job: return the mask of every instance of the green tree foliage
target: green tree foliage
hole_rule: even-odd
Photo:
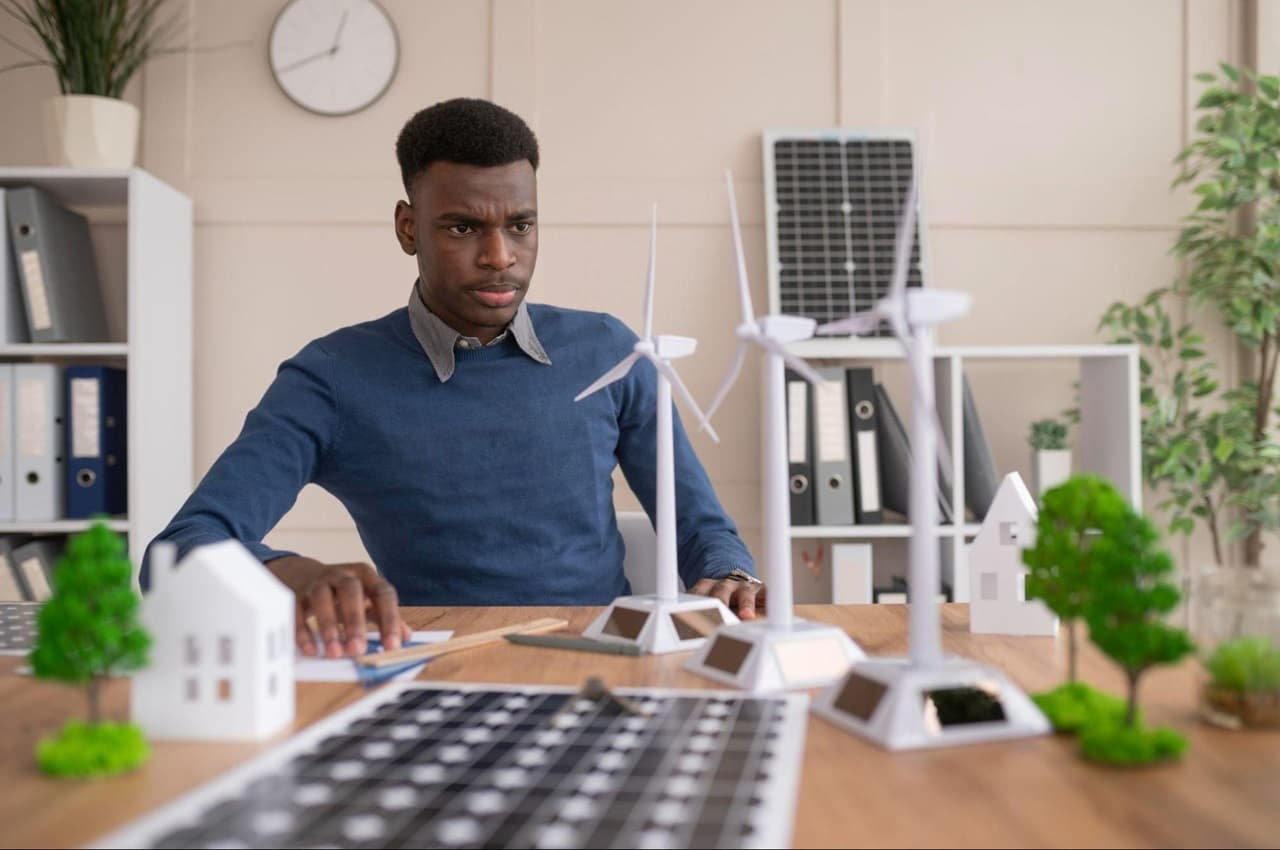
[[[101,718],[99,692],[102,680],[110,674],[139,669],[147,664],[150,639],[137,620],[140,601],[131,584],[132,567],[122,538],[98,521],[90,529],[71,538],[66,551],[58,562],[53,575],[54,594],[40,610],[36,648],[30,656],[35,676],[87,687],[90,722],[95,723]]]
[[[1099,324],[1113,341],[1141,345],[1144,471],[1149,485],[1161,495],[1160,508],[1169,512],[1169,532],[1190,534],[1197,520],[1204,522],[1212,535],[1216,559],[1223,564],[1223,542],[1244,538],[1246,564],[1259,563],[1262,534],[1280,529],[1280,449],[1273,427],[1277,410],[1273,394],[1280,354],[1280,77],[1253,74],[1224,64],[1221,78],[1211,73],[1196,76],[1208,85],[1197,103],[1199,136],[1179,154],[1176,185],[1190,184],[1200,201],[1185,219],[1173,252],[1188,263],[1188,274],[1171,288],[1155,290],[1137,305],[1112,304]],[[1189,324],[1172,321],[1173,304],[1184,299],[1214,309],[1239,343],[1254,354],[1245,371],[1252,379],[1222,391],[1202,348],[1203,340]]]
[[[159,13],[169,0],[0,0],[0,9],[35,35],[45,52],[44,56],[15,43],[28,60],[0,68],[0,72],[23,67],[48,65],[56,72],[61,93],[95,95],[120,99],[133,75],[153,56],[174,51],[166,46],[182,25],[182,16],[177,12],[164,19]]]
[[[1052,418],[1046,418],[1032,422],[1029,438],[1029,443],[1034,450],[1060,450],[1065,449],[1068,429],[1066,424]]]
[[[1096,568],[1095,542],[1112,526],[1118,523],[1129,509],[1124,499],[1109,482],[1096,476],[1079,475],[1045,492],[1039,512],[1034,546],[1023,550],[1022,557],[1029,570],[1025,586],[1027,599],[1039,599],[1062,620],[1068,631],[1069,666],[1068,682],[1076,682],[1077,652],[1076,620],[1084,615],[1092,587],[1092,575]]]
[[[1165,623],[1162,618],[1176,607],[1180,597],[1177,587],[1166,580],[1174,570],[1170,556],[1160,545],[1158,532],[1150,521],[1126,505],[1122,521],[1110,523],[1091,545],[1095,568],[1090,571],[1084,611],[1092,642],[1124,669],[1129,687],[1125,724],[1133,727],[1137,716],[1137,693],[1139,677],[1152,666],[1177,662],[1195,648],[1186,633]]]

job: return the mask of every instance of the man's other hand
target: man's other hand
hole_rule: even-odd
[[[288,556],[267,561],[266,567],[294,593],[296,604],[295,619],[296,643],[299,651],[308,656],[324,655],[331,658],[363,655],[367,648],[366,634],[367,622],[376,622],[385,650],[397,649],[411,636],[411,630],[402,622],[396,590],[367,563],[326,564],[300,556]]]
[[[749,582],[737,577],[724,577],[720,578],[702,578],[690,589],[691,593],[719,598],[742,620],[751,620],[756,618],[756,609],[764,606],[766,597],[765,583],[757,581]]]

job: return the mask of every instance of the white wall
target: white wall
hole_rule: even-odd
[[[1169,190],[1172,158],[1189,137],[1195,73],[1237,55],[1239,9],[1231,0],[651,0],[636,4],[593,0],[382,0],[398,26],[403,54],[398,77],[380,103],[350,118],[322,118],[295,108],[271,82],[265,42],[282,0],[177,0],[189,9],[191,43],[222,48],[157,59],[129,91],[143,111],[142,165],[193,196],[196,214],[196,475],[201,475],[236,433],[281,361],[320,333],[403,306],[415,269],[392,238],[392,210],[401,193],[392,145],[402,123],[419,108],[453,96],[489,96],[525,116],[541,140],[541,258],[531,299],[611,312],[638,323],[649,202],[662,205],[657,327],[700,338],[700,351],[681,370],[696,396],[708,399],[731,353],[734,316],[722,168],[737,174],[756,303],[765,304],[760,129],[781,126],[916,127],[926,148],[926,195],[935,282],[974,293],[975,313],[943,334],[945,343],[1087,343],[1106,304],[1168,283],[1178,270],[1168,251],[1189,201]],[[695,443],[723,500],[754,550],[759,540],[757,381],[746,380],[734,392],[717,422],[723,443]],[[1072,374],[991,372],[971,375],[999,465],[1027,470],[1026,423],[1070,404]],[[358,538],[339,504],[310,487],[270,540],[330,561],[364,557]],[[38,104],[56,88],[42,68],[0,75],[5,127],[0,137],[0,163],[40,164]],[[1280,33],[1275,1],[1264,0],[1263,31]],[[1,18],[0,34],[26,41],[10,18]],[[20,57],[0,42],[0,67]],[[1275,65],[1278,51],[1269,43],[1260,58]],[[1234,351],[1217,346],[1232,370]]]

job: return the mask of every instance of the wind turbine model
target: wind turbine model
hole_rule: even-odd
[[[838,725],[891,749],[933,747],[1046,734],[1050,725],[1029,698],[998,669],[963,658],[942,656],[937,592],[939,587],[939,543],[933,532],[937,521],[936,476],[939,448],[933,366],[933,327],[967,314],[972,299],[965,293],[906,287],[917,209],[917,186],[914,174],[896,239],[896,255],[890,292],[870,310],[820,327],[819,334],[868,333],[885,321],[904,348],[912,376],[912,455],[909,502],[912,531],[909,566],[910,654],[908,658],[879,658],[860,661],[818,697],[814,710]]]
[[[793,616],[792,569],[789,534],[789,497],[786,449],[784,363],[815,385],[824,381],[806,362],[786,351],[783,345],[812,337],[816,322],[803,316],[771,315],[755,318],[751,302],[731,172],[726,172],[743,322],[735,330],[739,341],[735,356],[709,410],[708,418],[726,397],[742,367],[749,348],[754,345],[764,351],[763,383],[766,415],[762,447],[762,479],[765,545],[766,619],[722,627],[705,647],[686,664],[686,669],[752,692],[822,686],[844,674],[851,662],[866,656],[840,628],[797,619]]]
[[[585,630],[585,637],[638,645],[642,651],[655,654],[695,649],[705,644],[707,635],[726,623],[738,623],[738,619],[721,600],[706,596],[678,593],[678,583],[672,403],[671,391],[673,384],[714,440],[719,441],[705,416],[669,361],[694,354],[697,340],[687,337],[652,334],[656,252],[657,206],[653,205],[650,248],[644,307],[644,334],[629,355],[574,398],[577,402],[626,376],[641,358],[651,361],[657,371],[657,442],[656,531],[657,535],[656,594],[619,597]]]

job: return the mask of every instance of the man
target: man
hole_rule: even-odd
[[[182,553],[196,545],[234,537],[246,545],[298,598],[297,643],[309,655],[321,649],[333,657],[364,652],[366,609],[391,649],[407,634],[397,605],[605,604],[628,591],[613,505],[612,469],[618,464],[651,517],[655,506],[656,373],[643,360],[627,378],[576,404],[573,397],[629,352],[637,337],[613,316],[524,303],[537,256],[536,137],[518,116],[484,100],[457,99],[421,111],[405,125],[395,146],[408,200],[396,203],[393,230],[403,252],[417,258],[418,274],[407,307],[315,340],[286,362],[241,431],[158,539],[174,541]],[[683,581],[694,592],[719,597],[745,618],[752,618],[763,586],[750,575],[753,561],[717,499],[679,421],[675,430],[679,564]],[[260,543],[307,483],[316,483],[344,503],[380,573],[364,563],[329,564]],[[313,617],[323,646],[317,648],[307,617]]]

